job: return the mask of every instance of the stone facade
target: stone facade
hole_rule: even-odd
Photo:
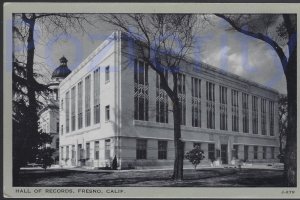
[[[157,122],[157,99],[156,76],[155,72],[149,68],[147,84],[144,88],[138,88],[146,91],[147,107],[147,119],[135,120],[135,87],[139,87],[135,82],[134,63],[140,60],[130,45],[120,32],[115,32],[105,41],[66,78],[62,81],[59,87],[60,97],[60,165],[65,166],[80,166],[101,167],[110,166],[112,159],[116,156],[119,168],[123,169],[127,168],[172,167],[174,158],[173,133],[173,119],[172,112],[167,112],[168,123]],[[279,152],[278,127],[278,92],[274,90],[205,64],[191,61],[183,61],[181,69],[185,77],[185,112],[186,123],[182,127],[182,139],[185,143],[185,152],[191,150],[195,143],[199,143],[206,157],[202,164],[210,165],[211,161],[219,158],[224,164],[229,163],[236,157],[247,162],[277,162],[277,156]],[[193,99],[192,94],[192,77],[201,80],[200,88],[199,106],[201,122],[201,127],[193,127],[192,106]],[[214,128],[207,128],[208,122],[207,112],[211,104],[207,99],[208,83],[212,83],[214,96]],[[221,86],[226,87],[226,95],[222,101],[226,102],[227,117],[226,122],[228,130],[221,130],[220,112],[225,109],[220,103]],[[257,97],[257,118],[258,134],[253,134],[253,97]],[[233,131],[233,112],[237,113],[236,125],[239,131]],[[235,109],[232,105],[233,91],[237,91],[235,98],[239,101]],[[262,117],[266,122],[266,134],[262,135]],[[244,102],[242,94],[247,94],[247,110],[243,108]],[[100,120],[96,121],[97,107],[100,101]],[[95,70],[100,70],[100,81],[95,78]],[[96,90],[100,90],[100,100],[95,99]],[[87,87],[91,92],[90,98],[86,98]],[[86,86],[86,79],[90,75],[90,86]],[[248,118],[243,122],[243,113],[247,113]],[[83,90],[79,92],[78,83],[82,84]],[[172,109],[170,100],[168,99],[168,110]],[[261,104],[265,107],[265,112],[261,112]],[[169,82],[172,86],[171,75],[169,75]],[[243,131],[247,123],[248,131]],[[90,120],[90,124],[86,125],[86,120]],[[69,131],[65,130],[68,122]],[[273,124],[273,130],[271,134],[271,124]],[[72,87],[75,93],[72,97]],[[266,106],[261,100],[266,100]],[[271,116],[270,108],[272,108],[273,114]],[[79,129],[79,123],[84,124]],[[74,122],[74,130],[71,129]],[[184,163],[189,166],[188,161]],[[71,101],[66,101],[67,97]],[[237,153],[233,148],[237,148]]]

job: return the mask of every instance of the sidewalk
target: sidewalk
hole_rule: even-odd
[[[89,167],[70,167],[66,168],[60,168],[62,169],[78,171],[91,172],[108,172],[112,173],[112,172],[116,173],[129,172],[135,172],[133,171],[139,172],[158,171],[162,171],[173,170],[173,168],[172,167],[162,168],[154,168],[134,169],[124,169],[120,170],[100,169],[96,169]],[[255,163],[257,164],[246,164],[241,166],[241,169],[260,169],[279,170],[283,170],[283,166],[279,165],[278,167],[275,163],[273,165],[263,164]],[[215,169],[234,168],[238,169],[238,166],[227,164],[228,165],[213,166],[201,165],[197,166],[197,170],[202,169]],[[190,167],[184,167],[184,169],[194,169],[192,166]]]

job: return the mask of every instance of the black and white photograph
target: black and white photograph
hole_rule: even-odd
[[[52,3],[39,7],[35,3],[27,4],[7,4],[4,23],[4,131],[4,194],[8,197],[34,197],[40,195],[44,197],[171,197],[239,197],[234,193],[241,192],[240,197],[271,197],[292,198],[299,197],[297,178],[297,29],[299,5],[281,7],[272,13],[266,6],[250,5],[248,11],[241,3],[231,7],[224,5],[224,11],[211,5],[207,11],[202,4],[160,4],[137,5],[133,3],[114,3],[83,4],[82,8],[71,3]],[[254,191],[264,188],[258,194]]]

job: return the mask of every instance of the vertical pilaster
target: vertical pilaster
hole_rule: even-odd
[[[215,85],[215,129],[220,130],[220,91],[219,93],[220,89],[220,85],[216,84]]]
[[[228,131],[232,132],[232,101],[231,96],[232,98],[231,91],[233,89],[229,88],[228,89],[227,99],[228,107]]]
[[[278,105],[279,106],[277,101],[275,101],[274,104],[274,137],[277,137],[278,139],[279,133],[279,109]]]
[[[90,90],[90,106],[91,104],[90,109],[91,114],[90,117],[91,115],[90,122],[90,126],[94,125],[94,80],[95,82],[94,77],[94,75],[93,70],[90,74],[90,83],[91,81]],[[106,105],[102,105],[102,107],[104,106]],[[101,111],[101,108],[100,109]]]
[[[238,93],[238,105],[239,113],[238,111],[239,118],[239,122],[238,120],[239,126],[239,131],[237,132],[243,132],[243,125],[242,121],[243,117],[242,112],[242,93],[240,90]]]
[[[85,76],[82,80],[82,128],[86,127],[85,122],[86,118],[85,111],[85,92],[86,94],[85,87],[85,83],[86,85],[85,80]],[[100,101],[100,107],[101,105],[102,101],[101,103]],[[101,117],[100,120],[102,120]],[[76,146],[75,149],[77,148]]]
[[[149,92],[149,112],[148,110],[149,117],[149,121],[155,122],[156,120],[156,72],[153,70],[149,68],[148,70],[148,74]]]
[[[201,80],[201,127],[203,128],[207,128],[207,114],[206,101],[207,103],[206,98],[207,98],[206,95],[206,82],[205,80]]]
[[[261,99],[262,98],[258,97],[258,135],[261,135],[262,134],[261,127]]]
[[[192,91],[191,91],[192,89],[191,78],[190,76],[186,76],[185,80],[186,92],[186,126],[192,126]]]
[[[271,101],[267,100],[266,101],[266,135],[270,135],[270,125],[269,110],[270,112],[269,106],[269,102]]]
[[[249,134],[253,134],[253,128],[252,125],[253,127],[252,120],[252,114],[253,116],[252,109],[252,95],[249,94],[248,100],[249,104],[249,110],[248,108],[249,114]]]

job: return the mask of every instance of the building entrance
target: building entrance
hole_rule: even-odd
[[[228,150],[227,152],[228,148],[228,145],[226,144],[221,144],[221,156],[222,164],[228,164]]]

